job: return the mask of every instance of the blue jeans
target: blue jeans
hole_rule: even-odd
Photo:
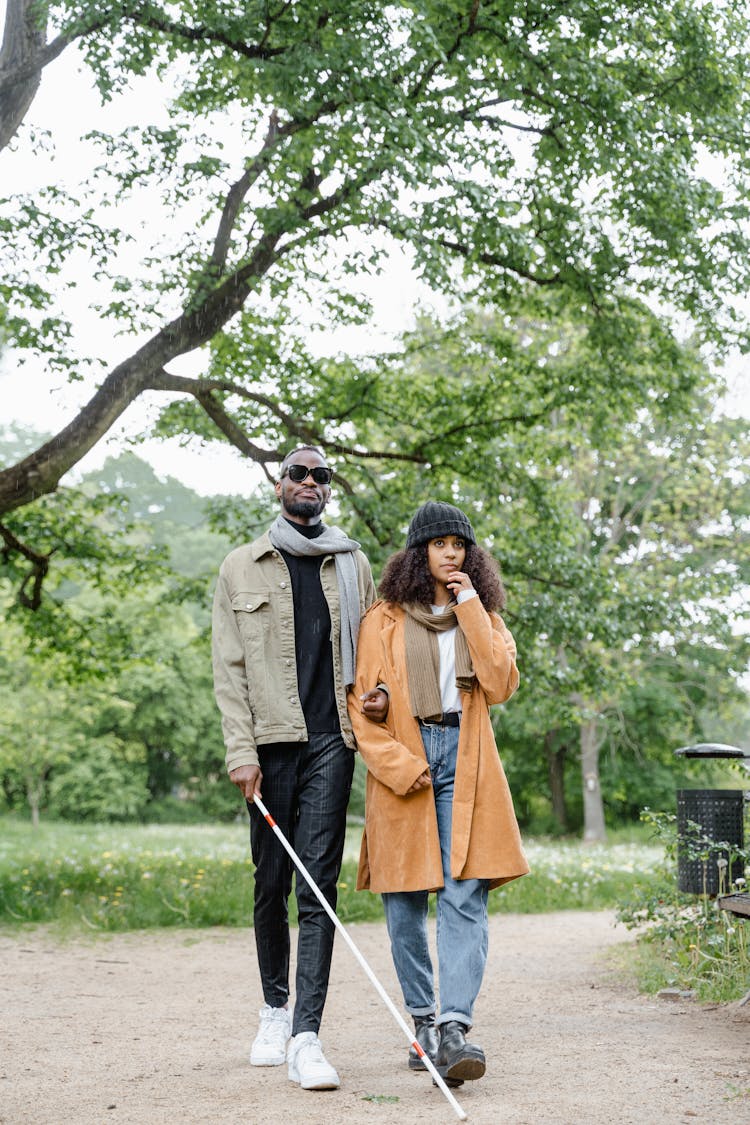
[[[346,815],[355,757],[338,733],[310,733],[307,743],[279,744],[259,747],[263,802],[334,910],[346,829]],[[287,903],[291,891],[293,862],[254,804],[248,803],[252,853],[255,866],[254,932],[260,973],[265,1002],[273,1007],[283,1007],[289,999],[290,940]],[[334,938],[334,925],[302,875],[297,874],[295,881],[299,925],[297,951],[296,993],[292,1032],[319,1031],[326,998]]]
[[[442,857],[444,886],[437,891],[437,940],[440,1004],[439,1024],[456,1019],[468,1027],[472,1024],[474,1004],[482,983],[488,951],[488,924],[487,911],[488,881],[475,879],[455,880],[450,876],[450,859],[453,793],[458,745],[459,728],[422,724],[420,728],[432,780]],[[436,1012],[434,978],[427,933],[428,891],[386,893],[382,895],[394,964],[400,983],[406,1008],[414,1016]]]

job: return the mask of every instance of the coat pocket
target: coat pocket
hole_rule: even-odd
[[[268,589],[256,590],[242,590],[235,593],[231,599],[232,609],[238,613],[252,613],[256,612],[269,604],[270,598],[270,592]]]
[[[238,627],[244,642],[254,648],[262,642],[264,634],[268,626],[270,615],[270,592],[268,588],[262,589],[257,588],[239,590],[231,597],[231,605],[236,617]]]
[[[266,722],[269,712],[268,647],[272,638],[270,589],[257,588],[239,590],[230,598],[243,648],[247,679],[248,701],[255,724]]]

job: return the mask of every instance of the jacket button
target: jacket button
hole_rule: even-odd
[[[287,584],[285,581],[281,581],[278,585],[282,588],[286,588]]]
[[[247,610],[251,610],[253,608],[251,603],[246,603],[245,607]]]

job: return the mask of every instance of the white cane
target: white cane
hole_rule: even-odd
[[[396,1021],[432,1076],[435,1082],[447,1099],[460,1120],[467,1120],[467,1115],[463,1110],[428,1056],[413,1035],[405,1021],[387,994],[364,957],[358,949],[302,862],[268,811],[261,799],[256,793],[253,798],[254,802],[333,922],[345,940]]]

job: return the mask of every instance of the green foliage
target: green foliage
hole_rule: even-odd
[[[114,462],[106,463],[100,479],[93,472],[77,486],[62,488],[4,519],[2,528],[7,547],[0,556],[0,609],[8,620],[16,621],[28,637],[37,658],[55,659],[64,653],[68,677],[103,678],[130,659],[133,638],[118,608],[135,588],[158,589],[162,599],[171,605],[196,596],[201,580],[205,588],[206,576],[183,577],[171,564],[168,542],[160,539],[155,511],[145,521],[137,500],[140,481],[131,482],[127,494],[112,487]],[[6,431],[0,450],[0,459],[11,457],[15,448],[27,446],[37,435]],[[34,545],[31,554],[8,547],[7,533],[24,545]],[[165,503],[169,503],[173,482],[162,485]],[[128,484],[126,475],[119,476],[124,489]]]
[[[639,954],[634,963],[642,989],[654,992],[665,986],[693,990],[699,1000],[721,1002],[738,999],[746,993],[750,969],[750,953],[746,923],[719,909],[715,900],[706,895],[688,895],[677,892],[676,863],[678,846],[690,858],[699,858],[706,862],[715,862],[719,843],[694,832],[691,838],[677,839],[674,816],[651,812],[646,808],[642,817],[665,847],[665,862],[656,881],[650,887],[643,886],[620,906],[617,918],[629,928],[638,930]],[[720,880],[720,894],[746,888],[746,880],[740,876],[732,886]],[[732,847],[728,862],[746,861],[749,857],[740,849]],[[727,859],[720,859],[719,863],[727,870]]]
[[[18,629],[8,626],[0,637],[0,764],[5,800],[12,805],[18,802],[29,805],[35,820],[45,799],[46,783],[52,771],[68,764],[82,743],[81,733],[68,707],[68,699],[64,680],[51,668],[44,669],[23,652],[23,638]]]
[[[728,285],[730,229],[716,228],[715,217],[723,208],[735,222],[744,213],[739,203],[723,199],[692,168],[697,143],[732,157],[742,137],[736,125],[745,94],[743,17],[680,0],[668,4],[546,5],[534,10],[511,3],[488,3],[469,10],[457,0],[423,0],[403,5],[336,1],[323,12],[310,2],[272,11],[256,2],[228,14],[224,5],[204,2],[184,14],[192,38],[150,25],[146,14],[124,27],[114,9],[107,28],[84,41],[86,56],[106,97],[130,76],[154,70],[177,87],[169,128],[131,129],[123,141],[108,139],[107,171],[121,192],[158,184],[170,207],[197,199],[207,221],[224,180],[251,138],[264,135],[270,109],[279,109],[278,140],[254,157],[261,167],[254,200],[236,229],[231,256],[242,261],[244,231],[257,223],[266,234],[284,233],[302,244],[291,252],[308,276],[314,271],[322,224],[304,212],[329,200],[335,184],[336,206],[325,209],[328,239],[340,239],[348,227],[381,227],[412,243],[418,265],[434,285],[449,285],[450,242],[463,245],[467,274],[506,293],[519,275],[559,279],[587,297],[591,283],[598,296],[637,263],[649,287],[667,286],[676,263],[691,263],[692,291],[673,287],[672,297],[699,309],[711,300],[700,284],[712,252],[720,285]],[[181,267],[195,287],[205,283],[206,257],[196,239],[194,259]],[[195,127],[222,119],[229,114],[228,135]],[[518,135],[524,129],[532,160],[519,159]],[[288,287],[290,267],[283,263],[274,291]],[[188,50],[191,65],[172,67],[172,59]]]
[[[174,480],[160,481],[140,459],[129,455],[107,462],[98,474],[90,474],[74,493],[75,518],[70,517],[68,556],[51,580],[41,609],[31,616],[12,607],[8,586],[0,646],[0,773],[6,807],[19,808],[25,804],[58,817],[99,821],[164,818],[166,799],[180,792],[179,810],[190,800],[194,816],[232,818],[238,807],[237,794],[226,780],[220,726],[213,698],[207,625],[209,606],[208,588],[229,541],[207,529],[204,501]],[[131,561],[141,560],[155,549],[161,562],[132,569]],[[171,564],[195,567],[187,587]],[[64,512],[71,501],[63,489],[51,502]],[[11,439],[22,445],[25,439],[21,433]]]
[[[49,811],[52,816],[82,822],[123,821],[136,820],[141,816],[148,800],[145,763],[135,762],[124,754],[122,744],[114,738],[101,738],[87,743],[84,757],[69,763],[63,771],[57,771],[49,786]]]
[[[304,412],[290,414],[287,386],[304,400],[308,370],[290,340],[302,326],[356,323],[369,317],[367,284],[392,249],[405,248],[417,273],[434,289],[483,301],[509,317],[528,284],[591,324],[612,356],[626,358],[632,341],[627,321],[636,296],[687,315],[719,347],[747,333],[732,298],[747,291],[747,75],[744,61],[749,16],[745,5],[707,5],[697,0],[623,0],[617,3],[426,0],[331,0],[323,10],[311,0],[271,7],[263,0],[236,6],[213,0],[168,5],[56,1],[41,7],[55,31],[77,42],[103,103],[145,92],[134,119],[117,132],[90,130],[79,165],[87,173],[93,149],[100,161],[83,184],[63,188],[53,164],[35,194],[7,193],[0,215],[6,253],[0,294],[1,328],[20,348],[79,374],[113,362],[110,355],[73,356],[81,263],[87,264],[97,283],[95,305],[107,325],[159,343],[133,354],[133,398],[157,383],[170,359],[214,341],[213,375],[236,382],[240,399],[249,394],[273,399],[275,420],[300,437],[308,421]],[[163,421],[215,436],[216,412],[200,416],[175,404]],[[727,187],[721,190],[702,169],[705,158],[722,163]],[[238,368],[226,358],[249,342]],[[220,400],[228,388],[211,384]]]
[[[618,429],[598,433],[580,418],[571,427],[562,411],[544,433],[550,457],[538,450],[523,464],[532,473],[530,484],[505,511],[503,569],[510,589],[509,618],[519,646],[523,692],[497,719],[499,743],[513,755],[525,753],[530,740],[546,753],[537,765],[510,760],[510,778],[530,788],[528,817],[538,816],[539,780],[551,766],[549,738],[566,764],[577,760],[576,732],[593,722],[601,745],[603,797],[611,822],[666,794],[671,750],[690,741],[715,738],[711,725],[746,695],[740,679],[749,659],[743,607],[735,592],[748,581],[748,452],[746,430],[739,421],[713,416],[714,392],[694,390],[678,411],[641,410],[633,419],[612,415]],[[578,810],[571,802],[567,827],[575,825]]]
[[[481,541],[499,559],[509,593],[506,619],[517,638],[522,691],[496,718],[498,738],[522,821],[536,830],[571,830],[584,816],[579,767],[581,730],[592,723],[601,744],[603,799],[610,824],[635,815],[645,802],[667,797],[673,747],[711,733],[711,724],[745,695],[739,679],[747,664],[748,648],[735,591],[746,582],[748,564],[749,445],[741,422],[716,415],[715,404],[720,391],[692,346],[682,346],[651,316],[634,304],[623,304],[619,324],[629,349],[619,354],[603,331],[558,298],[527,293],[512,317],[492,317],[486,309],[468,308],[445,323],[424,319],[398,352],[372,360],[368,369],[344,360],[320,365],[316,392],[294,407],[322,419],[324,401],[343,420],[335,478],[349,527],[363,542],[377,572],[388,553],[401,546],[415,504],[431,496],[449,497],[469,512]],[[357,459],[345,436],[356,425],[361,447],[415,460]],[[548,774],[556,756],[566,810],[550,807]]]

